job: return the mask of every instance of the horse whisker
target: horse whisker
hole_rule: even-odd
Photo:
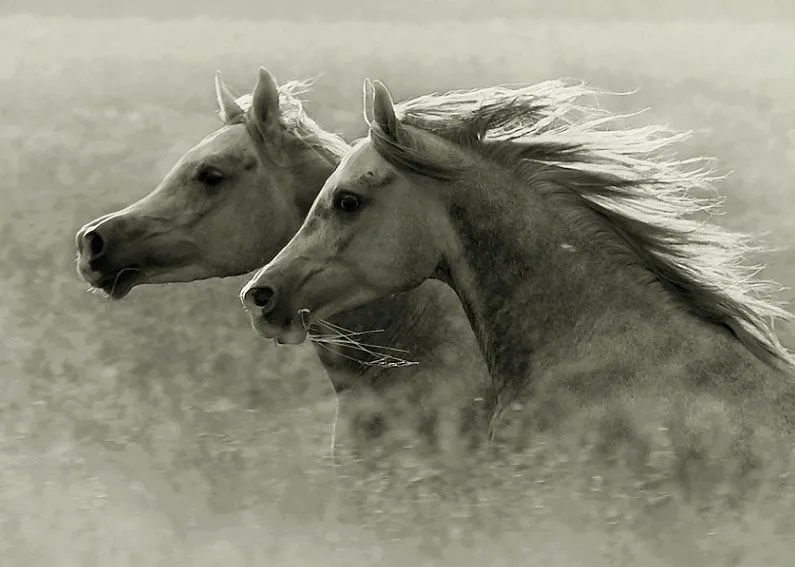
[[[409,353],[408,350],[395,347],[391,347],[358,342],[350,340],[346,337],[324,337],[319,339],[319,342],[325,342],[331,344],[349,344],[368,348],[389,350],[395,352]]]
[[[370,362],[361,360],[349,355],[335,351],[329,348],[328,344],[321,342],[316,342],[320,347],[335,353],[345,358],[359,363],[363,365],[372,366],[378,366],[390,368],[393,367],[401,367],[419,364],[416,362],[406,361],[396,358],[394,362],[388,362],[383,357]]]
[[[354,337],[377,332],[383,332],[383,330],[375,330],[354,332],[324,320],[320,320],[315,323],[320,327],[324,326],[335,333],[314,334],[310,334],[310,341],[330,351],[330,345],[346,346],[375,357],[373,361],[366,361],[341,353],[344,357],[358,362],[363,365],[389,367],[397,367],[415,365],[419,363],[406,360],[385,352],[379,352],[383,350],[389,350],[395,352],[409,352],[403,349],[359,342]]]
[[[402,349],[377,345],[373,345],[352,340],[345,337],[330,337],[318,338],[313,336],[310,340],[315,343],[326,345],[339,345],[348,346],[366,353],[383,358],[391,358],[398,360],[400,359],[388,353],[378,352],[378,349],[390,350],[396,352],[401,352],[406,353],[409,351]]]
[[[346,341],[354,343],[357,345],[391,350],[401,352],[409,352],[406,350],[395,347],[391,347],[380,345],[375,345],[356,341],[353,337],[372,333],[383,332],[383,330],[360,331],[356,332],[346,330],[339,327],[335,327],[343,331],[333,335],[314,335],[314,337],[323,340],[335,340]]]
[[[367,334],[371,334],[383,331],[361,331],[357,332],[350,332],[349,334],[345,334],[337,332],[333,334],[324,335],[326,334],[314,334],[314,336],[319,337],[325,337],[327,336],[332,337],[345,336],[350,337],[355,336],[359,336]]]
[[[331,329],[346,335],[352,335],[367,334],[383,332],[385,329],[378,329],[362,331],[352,331],[331,323],[325,320],[320,320],[316,323],[324,325]]]

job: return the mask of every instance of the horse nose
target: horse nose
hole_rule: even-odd
[[[243,300],[245,307],[249,310],[259,309],[264,316],[272,311],[276,304],[277,290],[275,286],[266,284],[261,284],[250,288],[244,293]]]
[[[82,231],[78,236],[78,247],[80,254],[84,256],[91,261],[95,260],[103,256],[107,247],[106,239],[100,233],[99,226],[90,230]]]

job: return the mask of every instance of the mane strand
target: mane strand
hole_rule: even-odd
[[[583,104],[582,99],[610,93],[592,88],[583,83],[561,80],[514,88],[501,86],[420,96],[394,105],[399,122],[426,131],[481,154],[525,176],[542,166],[557,172],[561,190],[611,228],[623,246],[671,292],[702,318],[729,328],[744,346],[768,364],[795,368],[795,359],[780,343],[773,329],[774,320],[791,320],[793,316],[771,297],[780,287],[756,277],[762,267],[745,264],[746,255],[769,251],[746,235],[693,217],[698,214],[716,214],[723,203],[712,184],[718,179],[704,158],[679,160],[666,156],[666,151],[690,138],[691,132],[678,132],[662,126],[624,127],[617,123],[636,115],[614,115],[595,103]],[[397,167],[448,182],[465,173],[457,164],[443,163],[414,146],[407,135],[390,138],[373,122],[368,133],[376,151]]]

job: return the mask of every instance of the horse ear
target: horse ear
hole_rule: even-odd
[[[258,80],[253,93],[251,109],[255,118],[260,124],[265,125],[272,124],[278,119],[279,113],[279,95],[277,82],[272,74],[265,67],[260,67],[258,71]]]
[[[399,122],[395,114],[394,105],[391,97],[386,87],[382,82],[375,80],[372,84],[373,93],[372,108],[373,117],[378,126],[387,134],[392,137],[396,137],[399,127]]]
[[[373,105],[374,91],[373,84],[368,77],[363,84],[363,113],[365,121],[369,126],[374,120]]]
[[[219,108],[219,114],[224,122],[229,122],[243,113],[242,109],[237,103],[235,98],[221,79],[221,73],[217,70],[215,77],[215,87],[216,97]]]

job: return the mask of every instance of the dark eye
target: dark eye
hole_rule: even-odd
[[[214,167],[204,167],[199,172],[197,176],[197,180],[207,186],[214,187],[220,184],[225,178],[223,173]]]
[[[339,192],[334,198],[333,204],[335,208],[344,212],[351,213],[357,211],[361,205],[361,199],[357,195],[347,192]]]

